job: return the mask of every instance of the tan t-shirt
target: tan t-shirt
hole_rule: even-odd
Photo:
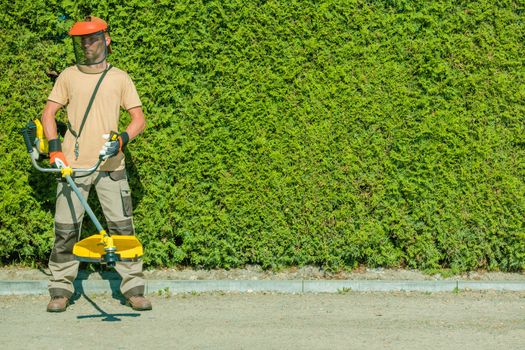
[[[74,168],[90,168],[97,162],[100,151],[106,141],[102,136],[113,131],[118,131],[120,108],[127,110],[142,105],[133,82],[127,73],[113,66],[106,75],[99,88],[81,134],[78,139],[79,151],[78,159],[75,159],[74,151],[76,139],[70,131],[66,133],[62,145],[62,149],[70,166]],[[48,99],[62,105],[66,106],[68,119],[73,130],[78,134],[87,107],[96,85],[102,73],[96,74],[87,74],[80,71],[76,65],[65,69],[58,77]],[[125,168],[124,154],[120,151],[119,154],[105,161],[99,169],[105,171],[120,170]]]

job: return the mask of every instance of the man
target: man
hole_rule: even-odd
[[[137,91],[130,77],[123,71],[111,66],[106,60],[111,44],[107,23],[98,17],[90,16],[83,21],[75,23],[70,30],[77,64],[66,69],[59,75],[49,96],[42,115],[42,122],[46,137],[49,141],[50,164],[75,168],[88,168],[93,166],[101,156],[106,159],[95,173],[89,176],[76,178],[75,182],[86,199],[92,185],[94,185],[107,222],[109,234],[134,235],[130,189],[127,179],[123,151],[127,143],[143,132],[146,123]],[[73,282],[77,275],[79,266],[72,253],[73,246],[80,238],[82,220],[85,210],[65,181],[59,180],[57,191],[55,221],[55,241],[48,265],[52,274],[49,284],[51,299],[47,307],[48,312],[64,312],[74,291]],[[152,310],[151,302],[144,298],[144,280],[142,270],[142,261],[134,262],[117,262],[115,268],[122,278],[120,289],[132,308],[136,310]],[[68,129],[62,145],[57,134],[55,115],[63,107],[67,107]],[[132,118],[124,132],[119,133],[116,141],[107,140],[107,135],[118,129],[120,108],[127,110]]]

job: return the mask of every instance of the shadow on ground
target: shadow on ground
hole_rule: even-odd
[[[118,272],[106,270],[93,271],[87,270],[79,270],[78,276],[74,283],[75,288],[75,292],[69,303],[73,304],[82,297],[89,302],[98,313],[99,314],[87,315],[81,315],[77,316],[77,319],[87,319],[100,318],[104,321],[111,322],[121,321],[123,317],[138,317],[142,314],[133,312],[131,313],[109,313],[104,310],[92,299],[88,296],[86,294],[83,287],[83,283],[88,279],[91,274],[99,274],[102,279],[109,281],[111,292],[111,296],[115,299],[119,301],[121,305],[126,305],[126,300],[120,291],[121,278]]]

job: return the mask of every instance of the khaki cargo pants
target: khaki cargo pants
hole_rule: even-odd
[[[73,282],[77,276],[79,264],[72,254],[73,246],[80,238],[82,221],[84,216],[85,210],[75,194],[64,179],[60,179],[57,188],[55,223],[55,240],[49,262],[49,268],[52,275],[48,287],[51,296],[62,296],[71,297],[74,292]],[[92,185],[94,185],[107,222],[107,231],[112,234],[134,235],[132,212],[131,194],[125,170],[110,172],[98,171],[88,176],[74,179],[82,195],[87,198]],[[142,261],[136,262],[117,262],[115,268],[122,278],[120,289],[126,298],[136,295],[143,294],[145,284],[142,269]]]

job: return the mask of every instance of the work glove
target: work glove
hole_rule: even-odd
[[[124,150],[125,147],[129,141],[129,136],[127,132],[117,133],[112,131],[110,134],[104,134],[103,137],[107,140],[99,154],[99,159],[105,160],[111,157],[116,156],[119,152]]]
[[[59,139],[57,138],[58,139],[49,140],[48,143],[50,159],[50,163],[52,167],[58,168],[62,168],[67,167],[69,166],[65,156],[61,148],[61,143]]]

